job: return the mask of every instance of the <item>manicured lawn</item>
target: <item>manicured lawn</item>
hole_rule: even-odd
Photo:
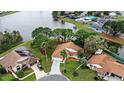
[[[67,72],[63,74],[66,76],[71,80],[74,81],[94,81],[94,77],[96,76],[96,72],[93,71],[87,68],[80,69],[82,68],[78,69],[77,73],[80,75],[76,76],[73,76],[73,74],[74,70],[78,67],[79,63],[75,61],[69,61],[65,63],[65,65]],[[64,67],[64,64],[61,64],[61,72]]]
[[[29,74],[33,72],[34,71],[30,68],[26,68],[18,72],[16,72],[16,75],[20,78],[22,78]]]
[[[0,14],[0,17],[4,16],[15,13],[18,11],[10,11]]]
[[[32,75],[24,79],[23,81],[36,81],[36,79],[35,74],[32,74]]]
[[[0,74],[0,81],[11,81],[9,80],[15,79],[12,75],[11,73],[8,73],[4,74]]]
[[[91,32],[94,31],[88,28],[90,26],[88,24],[84,24],[80,22],[78,22],[72,19],[66,18],[62,18],[63,20],[69,23],[71,23],[75,25],[78,29],[82,29],[88,31],[89,32]]]

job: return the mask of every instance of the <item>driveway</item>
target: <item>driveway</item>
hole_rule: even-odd
[[[40,70],[37,66],[37,64],[35,64],[32,66],[31,67],[35,74],[37,80],[45,76],[47,74],[45,72]]]
[[[50,73],[48,74],[57,74],[61,75],[60,66],[60,61],[54,60],[52,64]]]

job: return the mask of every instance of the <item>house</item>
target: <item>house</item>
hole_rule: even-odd
[[[109,17],[113,18],[117,16],[116,12],[110,12],[109,15]]]
[[[64,59],[61,55],[61,51],[66,50],[68,57],[67,59],[72,60],[79,60],[78,56],[77,55],[78,51],[82,49],[82,48],[78,46],[72,42],[68,42],[66,43],[65,43],[58,45],[54,52],[53,51],[52,57],[52,61],[53,61],[57,60],[62,62]]]
[[[27,55],[28,54],[24,54],[29,52],[26,52],[25,50],[25,53],[24,52],[22,51],[18,51],[14,50],[12,51],[5,56],[0,59],[0,64],[4,67],[7,72],[10,71],[16,72],[21,70],[22,69],[26,67],[27,67],[31,68],[29,67],[36,63],[39,62],[39,59],[33,56]]]
[[[117,81],[124,80],[124,65],[117,62],[117,60],[113,58],[106,54],[101,54],[97,55],[94,55],[90,58],[88,63],[87,66],[91,69],[97,71],[98,75],[101,77],[103,77],[103,79],[113,81],[111,80]]]

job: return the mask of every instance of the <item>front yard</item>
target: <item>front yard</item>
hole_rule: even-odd
[[[95,71],[91,70],[90,69],[86,67],[82,69],[80,67],[77,71],[78,75],[76,76],[73,75],[73,73],[78,66],[79,66],[79,62],[73,61],[68,61],[65,63],[65,67],[67,71],[65,71],[67,72],[63,74],[68,77],[71,81],[92,81],[96,80],[94,78],[97,76]],[[64,68],[64,64],[61,64],[61,73],[63,69]]]
[[[32,51],[33,55],[34,55],[39,58],[40,58],[41,61],[40,61],[44,70],[46,73],[50,71],[52,63],[51,60],[51,54],[56,46],[56,44],[52,44],[54,48],[49,50],[48,57],[48,62],[46,62],[46,58],[45,55],[42,55],[39,49],[35,48],[31,48],[31,46],[30,46],[32,41],[28,41],[26,42],[25,42],[17,46],[12,48],[5,52],[1,54],[0,53],[0,57],[4,56],[10,52],[11,51],[19,47],[24,46],[28,48],[28,49]],[[4,80],[8,81],[14,78],[14,77],[10,75],[12,74],[7,73],[6,75],[2,75],[2,80]],[[23,80],[27,81],[25,80],[30,81],[34,80],[32,81],[36,80],[35,75],[32,75]],[[28,70],[26,71],[24,71],[23,76],[22,74],[21,78],[24,76],[30,74],[28,73],[32,71]],[[20,75],[19,73],[18,75]]]
[[[34,71],[30,68],[24,68],[26,69],[22,69],[21,71],[16,72],[16,75],[20,78],[22,78],[29,74],[33,72]]]

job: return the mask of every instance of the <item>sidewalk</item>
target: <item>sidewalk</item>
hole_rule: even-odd
[[[33,70],[35,74],[37,80],[45,76],[46,75],[48,74],[43,71],[39,71],[41,70],[37,67],[37,64],[34,65],[30,67],[33,69]]]

